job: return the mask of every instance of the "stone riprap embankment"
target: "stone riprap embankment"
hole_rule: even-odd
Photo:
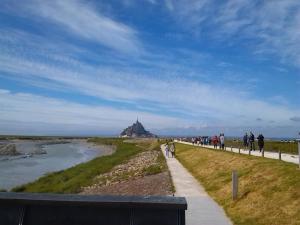
[[[21,153],[17,151],[16,145],[11,143],[9,144],[4,144],[0,145],[0,156],[13,156],[20,155]]]
[[[81,194],[99,194],[122,195],[171,195],[172,193],[171,179],[168,172],[169,171],[151,172],[149,169],[162,166],[158,161],[159,154],[162,154],[158,151],[145,151],[132,158],[123,164],[118,165],[113,168],[110,172],[95,177],[93,184],[89,186],[84,187]]]

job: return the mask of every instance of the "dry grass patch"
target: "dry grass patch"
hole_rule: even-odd
[[[210,150],[181,144],[177,144],[177,157],[181,162],[203,185],[207,191],[219,204],[223,206],[226,212],[235,224],[255,224],[280,225],[287,224],[292,225],[300,224],[300,171],[295,164],[288,163],[270,159],[243,155],[227,152],[222,152],[219,150]],[[239,175],[239,195],[236,201],[231,201],[231,174],[232,170],[237,170]]]

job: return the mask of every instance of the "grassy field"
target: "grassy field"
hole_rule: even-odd
[[[81,191],[81,187],[90,185],[94,177],[98,175],[109,171],[115,166],[121,163],[140,152],[149,147],[152,143],[141,143],[138,145],[135,143],[124,143],[122,139],[94,138],[89,140],[89,141],[97,144],[114,145],[117,147],[115,153],[111,155],[99,157],[92,160],[88,162],[80,164],[65,170],[48,174],[48,175],[42,177],[36,181],[31,183],[14,188],[12,191],[21,192],[40,192],[63,193],[77,193]]]
[[[223,152],[190,146],[182,144],[176,144],[177,149],[176,153],[177,157],[181,162],[205,188],[208,193],[224,208],[227,214],[235,224],[252,225],[256,224],[273,225],[282,225],[286,224],[293,225],[300,224],[300,171],[296,165],[276,160],[254,157],[227,152]],[[232,170],[237,170],[239,177],[239,192],[238,199],[234,201],[231,198],[231,174]]]
[[[265,151],[267,151],[278,152],[280,149],[283,153],[298,154],[298,143],[294,142],[294,143],[285,142],[275,141],[265,141],[265,145],[264,147]],[[226,140],[225,143],[227,147],[231,147],[229,146],[235,147],[239,147],[243,148],[243,144],[242,141],[240,141]],[[258,146],[256,141],[255,146],[255,148],[258,149]]]

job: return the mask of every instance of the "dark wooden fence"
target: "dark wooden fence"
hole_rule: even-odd
[[[98,196],[69,195],[46,194],[14,193],[9,192],[5,193],[0,193],[0,225],[185,225],[185,212],[187,205],[185,198],[163,196],[165,197],[153,196],[149,197],[135,196]]]

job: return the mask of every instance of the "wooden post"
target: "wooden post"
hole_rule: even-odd
[[[240,148],[239,146],[238,152],[240,155]]]
[[[264,157],[264,147],[262,150],[262,157]]]
[[[238,175],[237,171],[233,170],[232,173],[232,200],[236,200],[238,196]]]
[[[281,160],[281,150],[279,150],[279,160]]]
[[[298,141],[298,148],[299,162],[299,170],[300,168],[300,138]]]
[[[233,147],[231,145],[231,153],[233,151]]]

